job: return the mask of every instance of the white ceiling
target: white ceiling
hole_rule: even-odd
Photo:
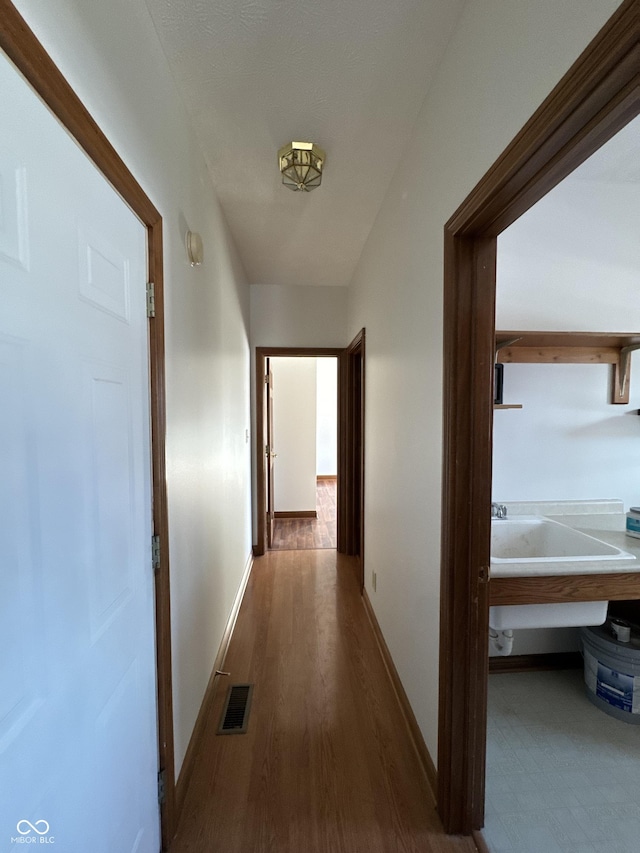
[[[145,0],[176,81],[194,123],[224,211],[251,284],[340,285],[348,284],[443,52],[465,0],[198,0]],[[277,149],[293,139],[315,142],[328,152],[322,186],[311,193],[295,193],[282,186],[277,163]]]

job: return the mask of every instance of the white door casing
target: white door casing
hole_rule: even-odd
[[[10,64],[0,55],[0,452],[0,838],[0,850],[24,849],[27,839],[50,840],[66,853],[157,853],[160,843],[157,791],[157,738],[153,579],[151,564],[151,481],[145,229]]]

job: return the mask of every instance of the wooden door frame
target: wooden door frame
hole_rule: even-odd
[[[625,0],[445,226],[444,335],[444,451],[443,461],[439,736],[438,759],[438,810],[447,832],[467,834],[482,827],[484,820],[484,785],[488,659],[489,568],[493,398],[492,394],[495,324],[496,237],[614,135],[640,112],[639,0]]]
[[[264,509],[266,504],[266,478],[264,444],[264,388],[265,364],[266,358],[281,357],[335,357],[339,360],[344,348],[298,347],[256,347],[255,362],[255,386],[256,438],[255,443],[256,465],[256,514],[257,541],[253,548],[254,556],[263,556],[267,550],[267,534],[266,521]],[[338,401],[340,398],[340,373],[338,373]],[[338,483],[340,480],[340,470],[338,470]],[[337,429],[340,436],[340,422]]]
[[[266,521],[266,541],[268,549],[272,548],[275,518],[275,507],[274,463],[275,455],[273,448],[273,374],[271,370],[270,357],[266,356],[264,362],[263,402],[266,402],[266,411],[263,405],[263,420],[262,427],[265,474],[265,499]]]
[[[153,532],[160,537],[160,566],[155,576],[155,614],[159,772],[164,771],[165,798],[160,807],[162,844],[166,851],[175,832],[177,819],[176,808],[172,693],[168,523],[165,460],[165,442],[166,430],[162,219],[160,214],[10,0],[0,0],[0,48],[15,66],[147,229],[148,278],[155,284],[155,317],[149,319],[149,364],[152,476]]]
[[[362,592],[364,588],[364,551],[365,547],[364,526],[365,452],[365,370],[366,332],[364,327],[343,351],[339,361],[339,424],[338,470],[341,474],[338,479],[338,498],[337,539],[339,552],[359,557],[358,578]]]

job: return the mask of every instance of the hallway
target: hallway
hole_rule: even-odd
[[[170,853],[267,853],[331,853],[458,852],[476,850],[471,840],[445,837],[433,805],[433,798],[409,740],[360,597],[353,560],[329,550],[272,552],[256,560],[225,663],[233,683],[255,682],[247,734],[221,737],[215,734],[229,680],[218,685],[209,727],[201,744],[179,829]]]

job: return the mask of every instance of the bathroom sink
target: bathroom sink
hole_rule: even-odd
[[[516,629],[595,626],[603,624],[607,616],[608,601],[571,602],[567,603],[518,605],[501,605],[489,607],[489,626],[497,630]]]
[[[534,566],[541,568],[546,564],[597,561],[636,559],[632,555],[615,546],[556,521],[540,516],[515,516],[517,517],[492,519],[491,542],[491,564],[502,572],[508,570],[514,576],[532,571]],[[512,629],[590,626],[602,624],[606,620],[608,601],[587,601],[546,604],[491,606],[489,618],[491,628],[500,631]]]
[[[508,518],[492,518],[491,543],[491,566],[499,576],[514,577],[548,573],[561,574],[589,571],[588,561],[594,564],[604,561],[635,560],[633,555],[615,546],[561,523],[542,516],[515,516]],[[490,606],[489,620],[492,630],[501,632],[526,628],[543,628],[600,625],[606,620],[608,601],[577,601],[556,603]],[[566,570],[553,565],[567,563]],[[583,568],[570,565],[575,562]],[[602,566],[597,571],[606,571]]]
[[[563,524],[544,517],[534,516],[522,516],[502,519],[492,519],[491,544],[491,562],[497,564],[522,563],[573,562],[634,559],[633,555],[628,553],[617,547]]]

